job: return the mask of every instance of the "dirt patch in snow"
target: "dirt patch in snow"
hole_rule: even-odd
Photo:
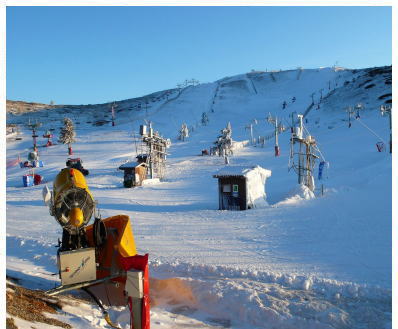
[[[6,302],[6,309],[8,314],[21,319],[32,322],[39,322],[64,328],[72,328],[71,325],[55,319],[46,316],[45,313],[56,314],[58,310],[62,309],[62,305],[58,298],[46,296],[43,291],[27,289],[7,281]],[[7,318],[7,328],[17,328],[12,318]]]

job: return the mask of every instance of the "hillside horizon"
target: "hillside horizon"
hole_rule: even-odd
[[[149,97],[155,97],[157,93],[162,93],[178,89],[179,88],[168,88],[170,89],[159,90],[145,95],[102,103],[74,104],[53,104],[37,102],[23,99],[14,100],[6,98],[6,112],[16,112],[21,113],[29,111],[35,111],[44,109],[61,108],[88,107],[99,106],[122,103],[128,101],[141,99],[145,99]],[[313,68],[305,68],[299,67],[295,69],[273,70],[251,70],[250,72],[227,76],[211,82],[204,82],[199,84],[216,83],[228,79],[237,77],[242,75],[249,74],[274,73],[289,72],[299,70],[318,70],[329,69],[349,71],[355,72],[358,71],[362,71],[392,67],[392,65],[384,65],[382,66],[373,66],[365,68],[357,69],[348,68],[337,66]]]

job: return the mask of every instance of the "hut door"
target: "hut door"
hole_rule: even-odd
[[[221,209],[228,210],[240,210],[240,200],[238,192],[238,185],[233,184],[223,184],[222,187],[222,194],[221,199],[222,205]]]

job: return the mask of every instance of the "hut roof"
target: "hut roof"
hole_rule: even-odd
[[[247,166],[226,166],[217,171],[213,176],[214,178],[229,177],[248,177],[252,175],[254,173],[258,173],[264,176],[264,177],[268,177],[271,176],[271,171],[263,168],[257,165]]]
[[[125,163],[120,166],[119,165],[119,169],[123,170],[124,169],[130,169],[143,165],[145,165],[145,163],[141,163],[134,161],[130,161]]]

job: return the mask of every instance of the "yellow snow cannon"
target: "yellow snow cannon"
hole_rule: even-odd
[[[57,253],[57,261],[61,285],[46,292],[47,295],[52,296],[70,290],[80,289],[86,292],[97,304],[101,309],[107,323],[114,328],[118,328],[110,319],[106,306],[128,306],[130,313],[130,322],[135,329],[150,329],[149,277],[148,254],[138,256],[130,220],[127,215],[119,215],[101,219],[99,215],[95,219],[93,224],[88,225],[95,209],[95,202],[83,175],[78,169],[66,168],[61,170],[54,180],[52,192],[45,186],[43,190],[43,199],[50,209],[50,214],[54,216],[63,229],[62,238]]]
[[[95,202],[85,180],[84,176],[79,170],[71,168],[66,168],[61,170],[54,180],[52,194],[46,185],[43,190],[43,197],[45,202],[49,207],[51,216],[52,214],[63,229],[62,242],[62,251],[87,247],[87,243],[85,235],[85,227],[89,222],[94,212],[95,206]]]
[[[65,168],[55,177],[53,188],[53,215],[62,227],[72,232],[81,227],[87,225],[91,218],[95,207],[95,203],[86,183],[84,176],[79,170],[73,169]]]

